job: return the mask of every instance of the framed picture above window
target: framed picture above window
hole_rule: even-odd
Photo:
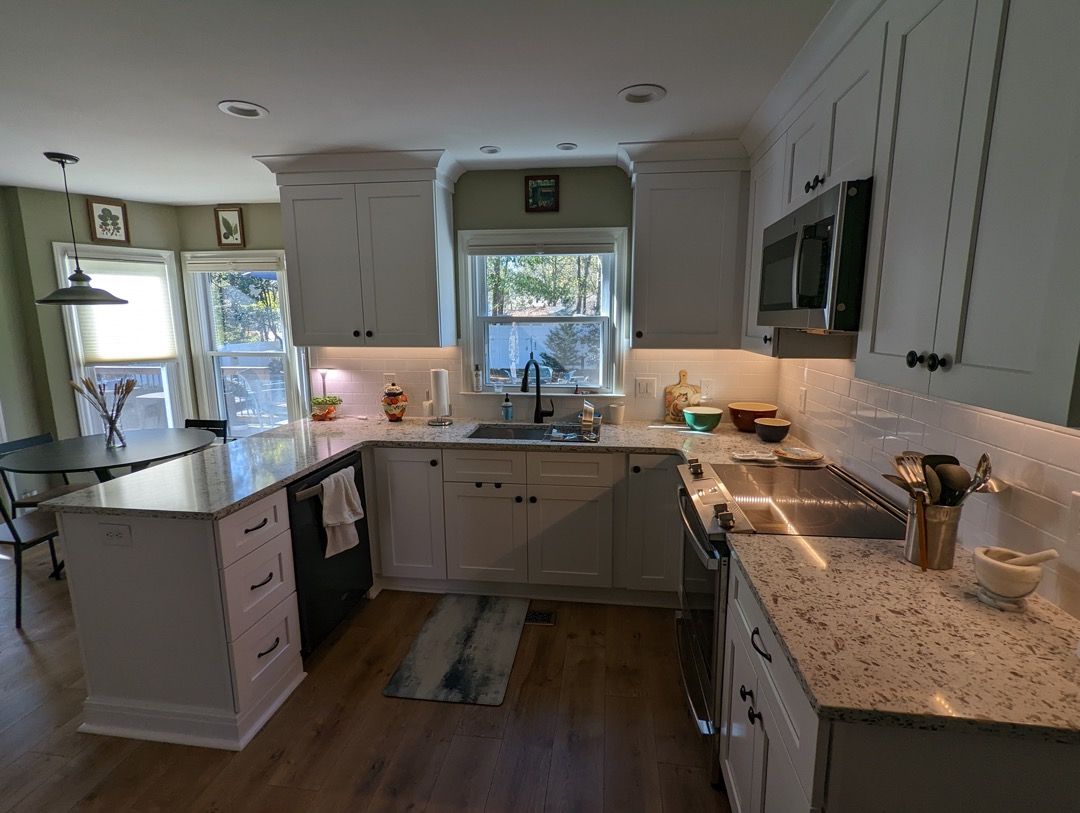
[[[130,245],[130,234],[125,202],[117,200],[89,197],[86,199],[90,224],[90,234],[92,242],[115,245]]]
[[[525,202],[526,213],[559,212],[559,175],[546,175],[544,176],[526,176],[524,180]]]
[[[245,248],[245,240],[242,210],[241,206],[219,206],[214,208],[215,226],[218,246],[222,248]]]

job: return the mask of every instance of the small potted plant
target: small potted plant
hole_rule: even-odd
[[[337,407],[342,404],[342,398],[336,395],[324,395],[322,396],[312,396],[311,401],[312,406],[311,419],[318,421],[324,421],[333,420],[335,416]]]

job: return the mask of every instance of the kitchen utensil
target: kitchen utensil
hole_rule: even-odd
[[[721,421],[723,410],[716,407],[698,405],[683,407],[682,416],[687,426],[696,431],[707,432],[713,431]]]
[[[785,419],[773,418],[756,418],[754,422],[755,431],[760,439],[765,442],[777,443],[785,439],[790,430],[791,422]]]
[[[665,423],[683,423],[682,411],[689,406],[699,405],[701,398],[701,390],[699,386],[687,383],[688,374],[686,370],[680,370],[678,382],[664,387]]]
[[[949,505],[958,505],[963,496],[971,484],[972,480],[971,476],[966,469],[956,464],[943,463],[938,465],[935,470],[942,486],[942,504]]]
[[[944,454],[928,454],[923,456],[923,461],[924,465],[936,469],[938,465],[945,464],[957,465],[959,461],[955,456]]]
[[[924,572],[928,568],[927,523],[925,509],[929,496],[922,463],[922,455],[911,453],[897,455],[894,461],[894,465],[900,475],[909,485],[913,494],[915,506],[915,515],[918,526],[920,566]]]
[[[990,476],[984,484],[975,489],[973,493],[987,493],[994,494],[1003,492],[1009,488],[1008,484],[997,478]]]
[[[988,454],[983,453],[978,460],[974,476],[966,491],[962,495],[956,504],[962,503],[969,495],[989,481],[992,469],[991,462]]]
[[[962,507],[934,505],[924,505],[922,510],[925,524],[926,568],[932,570],[947,570],[953,567],[960,518]],[[905,537],[904,557],[907,561],[922,566],[922,555],[917,508],[918,500],[913,497],[909,504],[908,517],[908,525]]]
[[[777,405],[761,402],[735,402],[727,405],[729,415],[733,423],[740,432],[754,432],[754,420],[758,418],[767,417],[771,418],[776,416],[778,409]]]
[[[905,490],[909,495],[913,494],[910,487],[905,480],[896,475],[888,474],[884,474],[883,477],[891,483]]]
[[[924,457],[923,467],[925,480],[926,480],[930,505],[939,505],[942,495],[942,484],[936,472],[930,465],[926,464]]]
[[[1040,564],[1043,562],[1058,558],[1059,555],[1056,549],[1051,548],[1035,553],[1018,556],[1012,559],[1008,559],[1007,563],[1014,566],[1028,566]]]
[[[1014,611],[1021,609],[1024,603],[1022,599],[1034,591],[1041,580],[1042,570],[1041,565],[1013,565],[1010,561],[1020,556],[1018,552],[1003,548],[982,546],[974,550],[974,567],[977,580],[980,586],[978,597],[983,602],[1000,609]]]

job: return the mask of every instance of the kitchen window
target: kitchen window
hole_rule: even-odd
[[[93,278],[93,284],[129,301],[127,305],[87,305],[62,308],[73,380],[88,377],[108,389],[124,378],[134,378],[137,385],[123,412],[121,422],[125,430],[181,426],[192,411],[186,344],[174,255],[168,251],[96,246],[79,246],[81,268]],[[71,244],[54,243],[54,258],[61,285],[75,268]],[[102,433],[101,420],[81,398],[76,398],[81,433],[86,435]]]
[[[572,391],[577,387],[596,392],[617,392],[621,384],[625,291],[626,229],[583,229],[579,230],[493,231],[459,231],[460,267],[468,271],[462,275],[463,329],[467,380],[477,364],[482,372],[485,392],[520,384],[524,364],[533,356],[539,364],[542,385],[554,391]]]
[[[241,254],[234,252],[186,252],[182,256],[197,389],[203,417],[226,419],[230,437],[248,436],[302,417],[302,386],[304,363],[289,336],[283,252],[277,251],[254,251]]]

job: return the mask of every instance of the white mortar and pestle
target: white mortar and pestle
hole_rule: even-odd
[[[1058,553],[1054,548],[1030,554],[1025,554],[1005,548],[981,546],[974,550],[974,568],[980,588],[977,597],[989,606],[1008,611],[1018,611],[1023,609],[1025,597],[1035,591],[1043,577],[1041,563],[1058,558]]]

